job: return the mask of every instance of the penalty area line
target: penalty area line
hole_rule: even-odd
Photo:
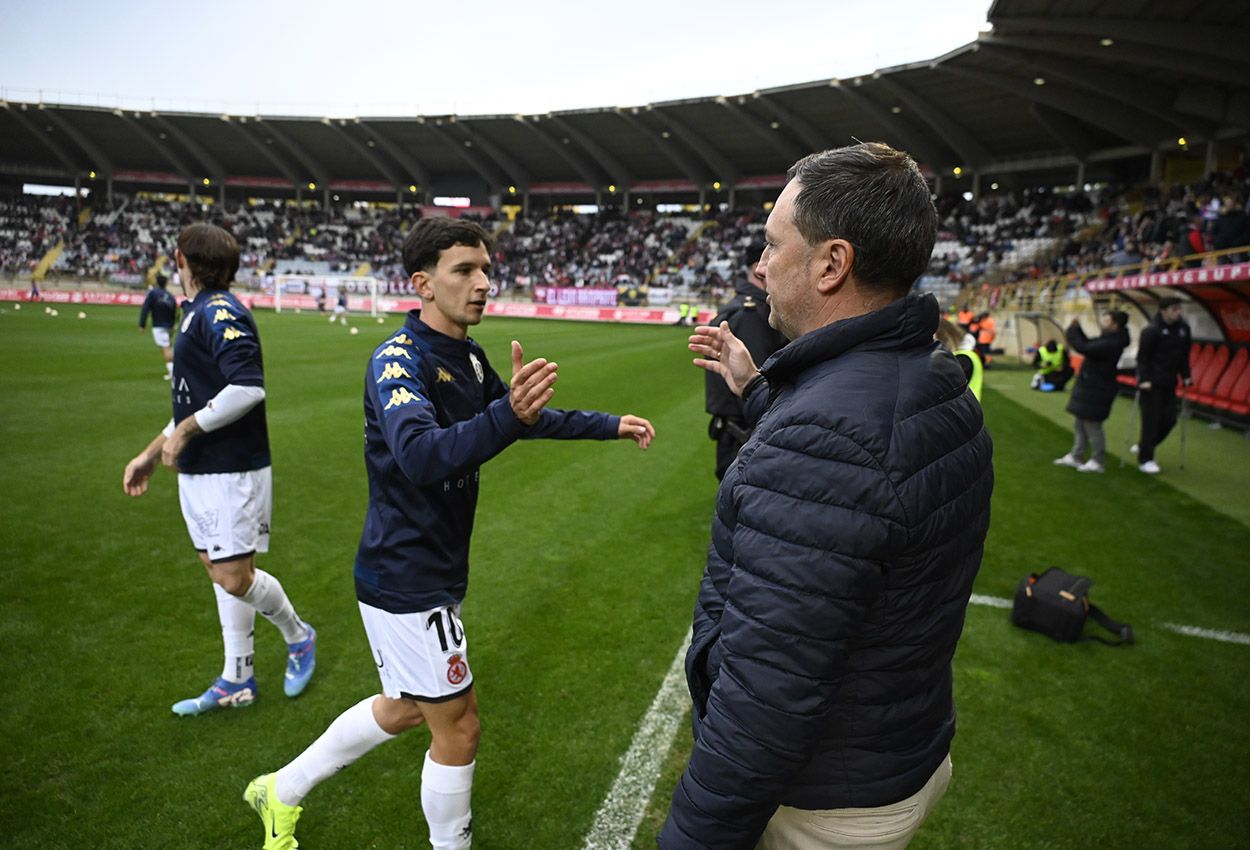
[[[642,820],[676,732],[677,725],[690,704],[684,676],[684,660],[691,638],[689,631],[674,658],[657,694],[635,733],[628,751],[622,758],[622,767],[607,796],[599,808],[583,845],[583,850],[628,850]]]

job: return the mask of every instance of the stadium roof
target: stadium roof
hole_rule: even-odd
[[[928,172],[970,188],[974,179],[1074,182],[1079,172],[1088,180],[1141,175],[1152,153],[1205,155],[1207,142],[1244,141],[1250,128],[1250,4],[1200,0],[995,0],[988,13],[992,31],[943,56],[848,79],[820,80],[735,95],[531,115],[365,116],[339,119],[178,113],[15,102],[0,102],[0,174],[12,181],[49,182],[112,178],[113,184],[269,194],[311,189],[386,197],[410,193],[470,195],[478,202],[514,192],[572,200],[614,191],[666,196],[761,189],[771,196],[791,162],[811,151],[863,140],[882,140],[910,151]]]

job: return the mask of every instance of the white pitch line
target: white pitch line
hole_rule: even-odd
[[[628,850],[644,815],[675,734],[677,726],[690,704],[684,676],[684,661],[691,637],[688,632],[682,645],[678,650],[657,694],[635,734],[629,750],[623,757],[621,770],[607,796],[599,809],[583,846],[583,850]]]
[[[1224,642],[1246,645],[1250,645],[1250,634],[1216,630],[1211,630],[1197,627],[1171,623],[1161,623],[1162,627],[1177,633],[1184,635],[1204,638]]]
[[[1215,630],[1173,623],[1160,623],[1161,627],[1179,634],[1235,644],[1250,645],[1250,634],[1227,631]],[[969,603],[1004,609],[1011,609],[1013,605],[1012,601],[1004,598],[976,594],[972,594]]]

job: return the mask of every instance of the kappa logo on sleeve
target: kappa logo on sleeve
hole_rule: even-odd
[[[385,357],[402,357],[408,360],[412,359],[410,354],[406,349],[396,345],[389,345],[380,351],[375,357],[375,359],[381,359]]]
[[[229,341],[249,335],[245,332],[234,328],[226,328],[223,334],[224,340]]]
[[[420,402],[424,400],[418,395],[410,392],[405,386],[392,390],[390,399],[384,408],[384,411],[413,402]]]
[[[402,332],[386,341],[387,344],[396,343],[400,345],[412,345],[412,340],[406,334]]]
[[[375,382],[379,384],[385,381],[404,378],[412,379],[412,375],[400,364],[396,362],[388,362],[381,375]]]
[[[216,310],[213,318],[213,322],[216,323],[223,320],[237,320],[237,317],[233,315],[225,308],[220,308]]]

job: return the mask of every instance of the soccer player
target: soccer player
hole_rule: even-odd
[[[157,285],[148,291],[140,312],[139,323],[140,331],[145,330],[149,314],[152,319],[152,337],[157,346],[161,348],[166,369],[165,380],[171,380],[173,367],[173,350],[171,344],[171,335],[177,312],[177,301],[167,289],[168,278],[163,274],[157,274],[155,280]]]
[[[468,581],[468,555],[479,484],[479,467],[519,438],[603,439],[630,438],[645,450],[656,433],[650,422],[638,416],[549,409],[558,366],[540,357],[525,364],[520,343],[512,341],[512,381],[506,385],[489,364],[483,348],[466,333],[481,321],[487,303],[491,265],[489,236],[477,223],[433,216],[419,221],[403,243],[404,267],[422,300],[423,310],[410,312],[403,327],[385,340],[371,355],[365,377],[365,454],[370,502],[355,562],[355,584],[363,623],[381,680],[382,694],[368,697],[342,713],[312,745],[281,770],[255,778],[243,795],[264,821],[266,850],[295,848],[294,829],[303,799],[317,784],[382,743],[426,721],[432,737],[421,774],[421,801],[434,849],[471,847],[471,789],[480,731],[466,629],[459,616]]]
[[[305,690],[316,664],[316,633],[297,614],[278,579],[255,566],[255,554],[268,551],[271,508],[271,470],[264,401],[265,395],[261,348],[254,319],[229,289],[240,260],[237,241],[221,227],[193,223],[179,234],[175,256],[183,292],[189,299],[175,346],[175,371],[172,378],[173,419],[124,469],[124,492],[136,498],[145,492],[158,460],[178,470],[180,505],[193,543],[213,584],[226,652],[222,674],[202,695],[174,703],[173,713],[190,717],[220,708],[248,706],[258,695],[253,669],[253,626],[257,610],[280,630],[289,652],[283,690],[291,698]]]
[[[348,309],[348,299],[346,290],[340,289],[337,294],[336,304],[328,322],[333,323],[341,318],[343,323],[346,324],[346,316]]]

